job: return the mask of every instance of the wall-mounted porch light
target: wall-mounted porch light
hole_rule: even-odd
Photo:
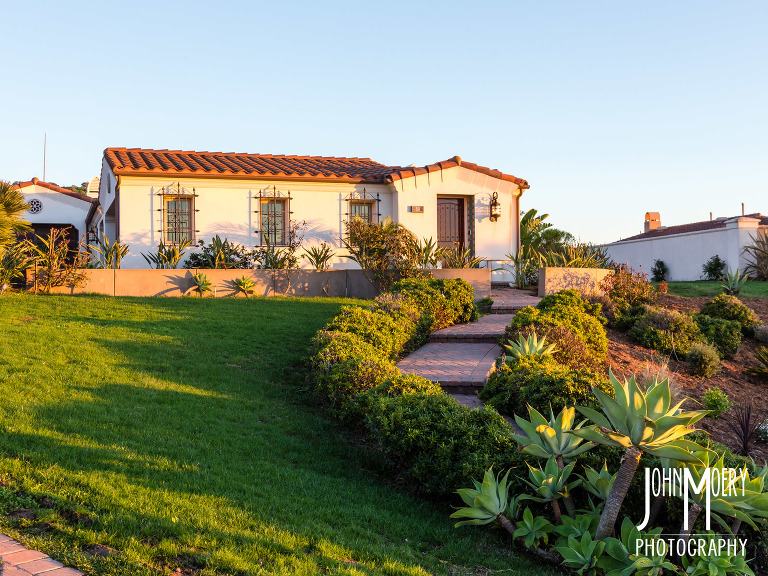
[[[501,215],[501,205],[498,200],[498,193],[493,191],[490,207],[490,219],[493,223],[497,221]]]

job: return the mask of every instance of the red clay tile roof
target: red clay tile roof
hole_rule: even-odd
[[[104,157],[115,175],[143,176],[160,174],[176,176],[239,178],[253,179],[260,177],[290,180],[323,180],[370,183],[390,182],[420,174],[461,165],[466,168],[500,179],[513,182],[523,188],[529,188],[527,181],[470,163],[464,162],[457,156],[447,161],[420,168],[410,168],[383,165],[368,158],[270,155],[238,153],[178,151],[143,149],[109,148],[104,151]]]
[[[88,202],[92,204],[98,204],[98,199],[90,197],[80,193],[46,182],[40,181],[36,178],[34,178],[30,181],[20,182],[15,185],[20,189],[35,185],[57,192],[70,196],[74,198]]]
[[[502,180],[512,182],[522,188],[527,190],[530,186],[526,180],[511,175],[505,174],[497,170],[485,167],[472,163],[463,161],[459,156],[455,156],[451,159],[422,167],[408,167],[395,170],[387,176],[387,181],[393,181],[416,176],[422,174],[434,172],[444,169],[459,166]]]
[[[660,228],[620,240],[621,242],[626,241],[660,237],[679,234],[723,228],[727,227],[725,222],[731,218],[717,220],[705,221],[681,225]],[[747,214],[746,217],[760,219],[760,225],[764,226],[768,226],[768,217],[759,213]],[[738,218],[738,216],[732,218]]]
[[[256,178],[261,177],[297,180],[326,180],[360,182],[383,182],[385,176],[397,167],[386,166],[366,158],[346,158],[210,152],[194,152],[142,149],[107,148],[104,155],[112,171],[119,175],[148,175],[161,174],[184,176],[237,178]]]

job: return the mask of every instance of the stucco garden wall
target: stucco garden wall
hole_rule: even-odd
[[[692,281],[701,279],[703,265],[713,256],[718,255],[726,262],[728,269],[744,269],[747,264],[743,255],[743,249],[752,243],[751,237],[757,236],[759,220],[748,216],[726,220],[724,228],[634,240],[622,241],[606,245],[609,256],[618,264],[627,264],[636,270],[641,270],[650,275],[654,261],[658,259],[664,261],[670,269],[668,281]]]
[[[98,293],[113,296],[180,296],[198,293],[192,279],[197,272],[204,273],[212,284],[212,291],[205,297],[243,297],[234,284],[234,280],[246,276],[254,281],[253,295],[262,296],[307,296],[352,297],[370,299],[377,295],[377,291],[361,270],[250,270],[176,269],[172,270],[138,269],[100,270],[91,269],[83,271],[87,278],[81,285],[54,288],[52,293],[69,294]],[[432,270],[432,275],[437,278],[463,278],[473,286],[477,300],[490,296],[490,271],[482,269],[466,269],[462,270]]]
[[[596,293],[602,294],[598,284],[613,271],[606,269],[586,268],[546,267],[539,269],[538,278],[539,276],[538,296],[543,297],[567,289],[578,289],[584,294]]]

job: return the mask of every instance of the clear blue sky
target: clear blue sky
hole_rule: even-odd
[[[522,204],[550,213],[550,221],[588,241],[608,241],[640,232],[645,211],[659,211],[665,225],[739,214],[744,201],[748,212],[768,212],[768,2],[639,2],[228,2],[0,2],[0,18],[5,32],[0,61],[4,87],[0,94],[0,178],[11,181],[42,177],[43,133],[48,133],[47,179],[62,184],[80,183],[98,174],[103,149],[109,146],[370,157],[385,164],[426,164],[455,156],[525,178],[532,184]]]

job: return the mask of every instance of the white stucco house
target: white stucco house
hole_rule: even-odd
[[[70,242],[74,247],[81,239],[87,240],[87,234],[90,229],[89,223],[95,218],[98,212],[98,199],[96,194],[91,195],[83,194],[34,178],[30,181],[15,184],[21,191],[26,202],[31,207],[22,215],[31,225],[35,233],[42,236],[46,236],[51,228],[64,228],[71,227]]]
[[[768,232],[768,217],[758,213],[727,218],[711,218],[707,221],[673,226],[662,226],[659,214],[655,212],[646,213],[643,233],[606,245],[607,252],[616,263],[625,264],[650,275],[655,260],[662,260],[669,268],[669,281],[692,281],[701,279],[703,265],[712,257],[717,255],[726,262],[727,268],[744,270],[747,264],[743,254],[744,248],[752,243],[757,234]]]
[[[333,268],[355,267],[354,263],[343,257],[342,244],[346,221],[357,215],[374,223],[389,217],[422,238],[432,238],[441,245],[471,247],[477,255],[493,260],[505,260],[507,253],[518,250],[520,197],[529,186],[525,180],[455,158],[423,167],[387,166],[366,158],[351,158],[109,148],[103,154],[99,193],[100,210],[93,222],[99,232],[130,245],[130,252],[123,262],[123,268],[146,268],[142,254],[154,251],[159,244],[185,239],[210,241],[215,234],[250,248],[269,242],[277,245],[286,244],[289,221],[305,222],[304,247],[326,242],[336,249]]]

